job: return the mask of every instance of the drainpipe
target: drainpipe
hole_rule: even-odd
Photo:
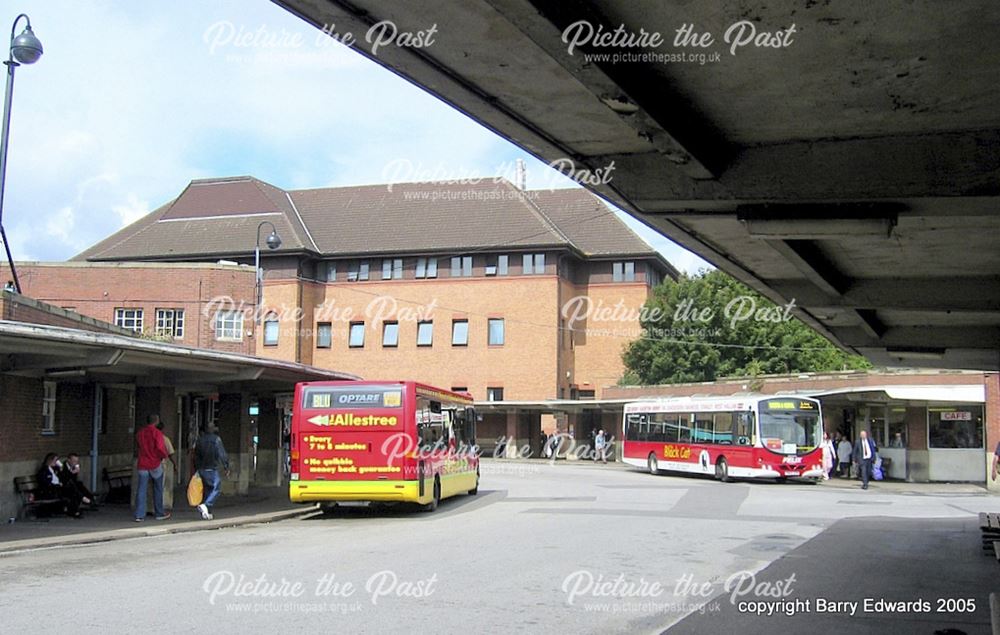
[[[90,490],[95,493],[98,489],[98,462],[99,434],[101,421],[103,414],[103,392],[100,384],[93,384],[94,388],[92,427],[92,434],[90,455],[91,461]]]

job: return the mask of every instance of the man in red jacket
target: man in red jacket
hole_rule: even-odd
[[[163,495],[164,474],[162,465],[162,461],[168,457],[163,434],[157,427],[160,417],[156,414],[150,414],[147,418],[145,426],[136,434],[137,464],[138,480],[135,509],[135,522],[142,522],[146,515],[146,496],[148,483],[152,479],[153,487],[153,503],[157,520],[168,520],[172,515],[164,510]]]

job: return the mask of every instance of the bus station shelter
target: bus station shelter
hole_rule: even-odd
[[[133,465],[134,434],[150,414],[157,413],[165,425],[164,432],[176,449],[182,478],[193,470],[187,455],[202,423],[216,424],[232,463],[232,474],[224,484],[224,491],[243,494],[252,486],[274,486],[282,483],[284,425],[290,416],[291,393],[299,381],[357,379],[354,375],[287,362],[187,347],[136,337],[91,321],[83,322],[59,309],[5,294],[4,302],[18,302],[21,316],[49,324],[0,320],[0,483],[0,511],[6,517],[15,517],[21,504],[12,484],[15,477],[35,474],[46,452],[79,454],[82,463],[81,477],[96,493],[106,491],[103,469]]]

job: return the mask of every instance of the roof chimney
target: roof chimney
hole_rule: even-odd
[[[526,169],[524,161],[519,158],[516,161],[515,186],[522,191],[526,189]]]

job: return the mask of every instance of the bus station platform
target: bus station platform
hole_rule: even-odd
[[[59,515],[40,519],[7,519],[0,527],[0,555],[19,551],[96,543],[124,539],[145,537],[272,522],[316,512],[316,505],[300,505],[289,502],[287,487],[253,489],[248,495],[220,496],[213,511],[213,520],[202,520],[197,509],[188,507],[181,491],[174,498],[183,504],[174,507],[170,520],[158,521],[150,514],[142,523],[135,523],[129,505],[101,505],[97,511],[85,511],[81,520]]]

